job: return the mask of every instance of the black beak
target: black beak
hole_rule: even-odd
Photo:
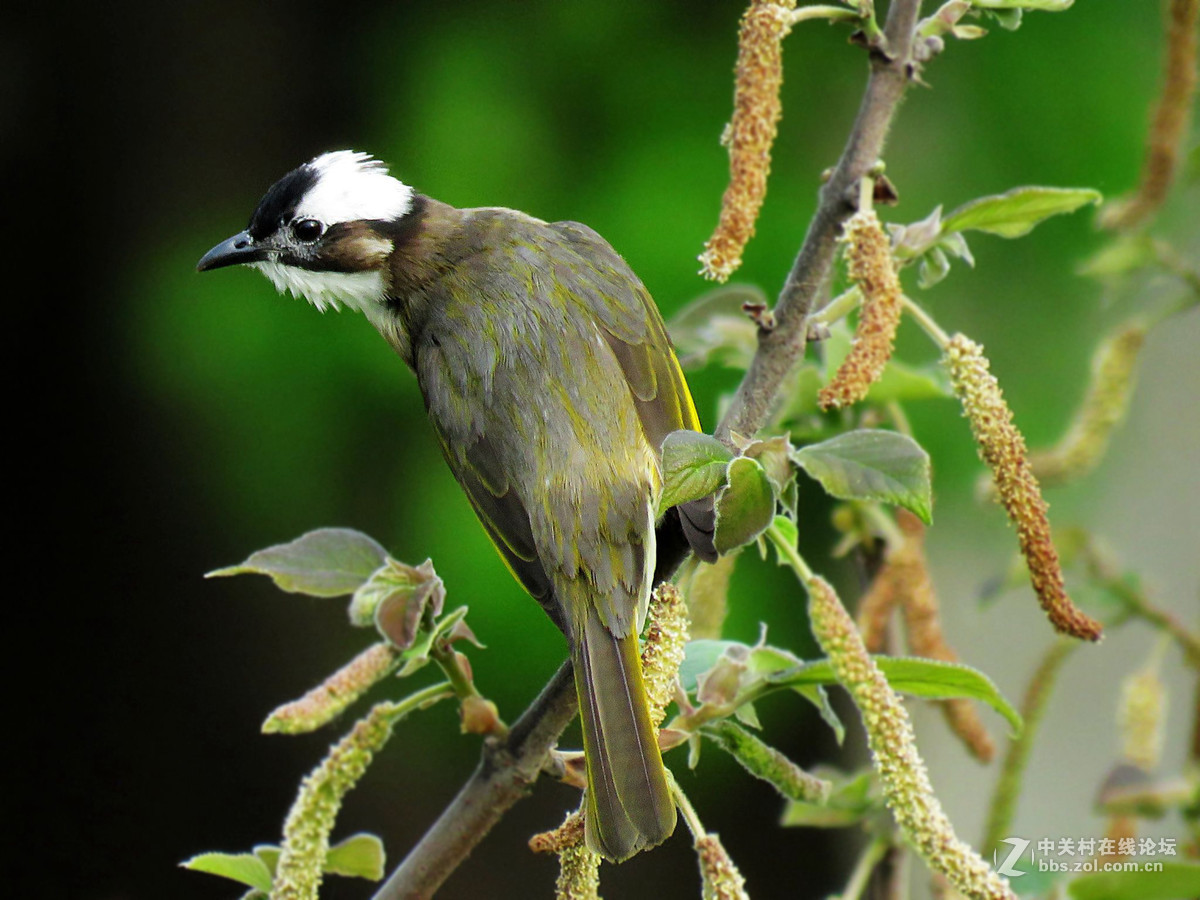
[[[268,259],[268,251],[266,247],[256,245],[248,231],[243,231],[218,244],[206,253],[197,264],[197,271],[202,272],[232,265],[262,261]]]

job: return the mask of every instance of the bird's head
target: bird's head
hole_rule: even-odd
[[[214,246],[196,265],[199,272],[243,263],[263,271],[277,289],[302,296],[319,309],[344,304],[371,314],[376,311],[386,292],[385,270],[397,236],[417,201],[413,189],[390,175],[384,164],[364,153],[343,150],[323,154],[288,173],[268,190],[253,213],[247,229]]]

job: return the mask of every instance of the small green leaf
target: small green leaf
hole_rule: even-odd
[[[257,856],[251,853],[233,854],[213,852],[198,855],[180,864],[184,868],[223,877],[268,893],[272,886],[272,876],[266,864]]]
[[[679,430],[666,435],[662,448],[663,490],[659,505],[659,512],[684,502],[708,496],[726,483],[726,469],[734,454],[726,446],[712,436],[688,430]]]
[[[798,538],[798,527],[795,521],[785,516],[780,515],[775,518],[772,524],[779,531],[781,536],[789,545],[793,547],[797,546]]]
[[[371,620],[382,636],[398,649],[404,650],[412,645],[422,623],[433,620],[442,612],[445,596],[444,584],[434,571],[431,561],[427,560],[417,568],[389,559],[388,564],[376,573],[369,584],[375,586],[365,596],[361,590],[357,592],[351,605],[351,621],[357,624],[356,617],[365,615],[368,607],[372,607]]]
[[[377,570],[354,592],[349,608],[350,623],[361,628],[375,623],[378,608],[386,601],[403,600],[409,597],[422,585],[435,580],[440,586],[440,579],[436,574],[431,561],[427,559],[419,565],[414,567],[389,557],[384,564]],[[439,603],[434,615],[439,614],[441,607]]]
[[[683,688],[690,693],[696,691],[702,676],[714,669],[723,657],[743,662],[746,670],[759,677],[793,670],[805,662],[788,650],[763,644],[751,646],[738,641],[709,639],[696,639],[688,642],[685,648],[685,657],[679,669],[679,675]]]
[[[791,460],[791,454],[795,451],[787,435],[779,435],[751,442],[742,452],[743,456],[756,460],[761,464],[777,493],[782,490],[795,475]]]
[[[221,577],[243,574],[260,574],[270,576],[279,588],[287,592],[323,597],[335,597],[353,593],[382,565],[387,556],[383,547],[367,535],[351,529],[328,528],[312,531],[289,543],[277,545],[255,552],[241,564],[212,571],[205,577]]]
[[[716,522],[713,542],[718,553],[725,553],[751,542],[764,532],[775,516],[776,495],[766,471],[757,461],[746,457],[738,457],[728,464],[727,486],[723,489],[716,502]]]
[[[777,684],[772,676],[795,671],[804,666],[804,661],[787,650],[763,644],[752,646],[735,641],[699,639],[688,642],[685,649],[685,658],[679,669],[680,681],[685,690],[703,702],[706,698],[723,705],[748,704],[758,697],[782,687],[794,690],[816,707],[822,718],[835,733],[839,744],[844,740],[845,727],[830,705],[822,684],[816,683]],[[776,517],[776,527],[784,527],[779,524],[782,517]],[[795,527],[789,520],[784,520],[788,526]]]
[[[1022,719],[1014,707],[1006,700],[992,680],[978,670],[960,663],[952,663],[913,657],[897,657],[875,656],[874,660],[894,690],[927,699],[969,698],[986,703],[1004,717],[1017,733],[1022,727]],[[830,663],[826,659],[804,664],[796,669],[769,676],[769,680],[775,685],[796,688],[801,685],[830,684],[837,683]]]
[[[1125,871],[1095,872],[1082,875],[1067,883],[1067,892],[1073,900],[1178,900],[1182,898],[1200,897],[1200,865],[1186,862],[1162,862],[1162,871]]]
[[[712,669],[727,647],[734,646],[749,647],[738,642],[712,639],[696,639],[688,642],[685,647],[685,657],[679,668],[679,677],[684,690],[690,693],[696,691],[700,676]]]
[[[891,431],[860,429],[796,450],[794,460],[832,496],[842,499],[883,501],[907,508],[928,524],[931,520],[932,495],[929,456],[911,437]]]
[[[938,243],[948,254],[964,261],[969,266],[974,267],[975,262],[965,238],[960,232],[949,232],[941,237]]]
[[[921,256],[918,268],[918,286],[924,289],[929,289],[944,279],[950,270],[950,264],[945,252],[941,247],[935,246]]]
[[[1020,187],[999,195],[984,197],[963,205],[947,216],[942,223],[942,234],[968,230],[977,230],[1007,238],[1021,237],[1046,218],[1056,215],[1070,213],[1085,205],[1099,203],[1103,196],[1093,189],[1073,189],[1042,187]]]
[[[746,369],[757,348],[757,327],[743,309],[746,304],[768,306],[767,296],[755,285],[727,285],[708,292],[685,305],[667,324],[670,335],[684,368],[696,368],[712,363],[740,369]]]
[[[940,204],[925,218],[906,225],[901,225],[889,223],[887,227],[892,238],[893,252],[897,259],[903,261],[910,260],[923,254],[933,246],[942,234],[942,208]]]
[[[351,877],[358,877],[373,881],[380,881],[385,873],[386,858],[382,842],[375,834],[361,833],[352,836],[329,848],[325,858],[324,871],[328,873]]]
[[[800,685],[792,688],[814,705],[825,724],[833,731],[836,742],[840,746],[844,743],[846,732],[845,726],[830,702],[824,685]]]
[[[424,666],[429,662],[429,655],[435,641],[444,636],[450,637],[468,613],[468,607],[464,606],[455,609],[434,624],[432,628],[423,627],[418,629],[414,640],[401,657],[403,662],[396,677],[407,677]]]

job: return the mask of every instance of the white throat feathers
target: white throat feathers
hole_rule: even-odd
[[[383,301],[386,293],[382,270],[358,272],[320,272],[274,262],[258,262],[250,265],[263,272],[280,293],[287,291],[296,297],[305,299],[323,313],[327,308],[340,309],[343,305],[363,313],[374,323],[376,317],[384,313]]]

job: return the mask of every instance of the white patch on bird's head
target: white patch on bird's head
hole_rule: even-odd
[[[349,150],[342,150],[323,154],[306,165],[316,174],[316,181],[305,193],[296,207],[295,219],[312,218],[326,225],[362,220],[397,220],[412,209],[413,189],[390,175],[385,165],[368,154]]]
[[[327,308],[340,309],[343,305],[361,312],[374,323],[377,318],[385,315],[386,308],[383,302],[386,292],[382,270],[373,270],[354,272],[326,272],[310,270],[274,262],[257,262],[249,265],[263,272],[280,293],[290,291],[294,296],[304,298],[323,313]]]

